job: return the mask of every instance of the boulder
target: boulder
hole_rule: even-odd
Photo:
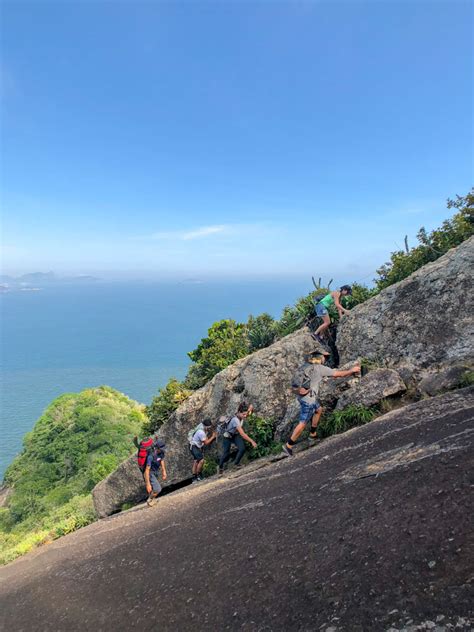
[[[457,365],[427,376],[420,382],[419,387],[421,392],[430,396],[445,392],[462,386],[466,380],[466,376],[470,371],[470,367],[463,365]]]
[[[125,503],[130,503],[135,504],[145,499],[147,495],[142,475],[138,467],[136,456],[133,456],[120,464],[117,469],[106,478],[95,486],[92,493],[95,510],[100,519],[120,510]]]
[[[371,299],[353,309],[349,315],[343,317],[338,328],[337,341],[341,362],[347,362],[358,356],[374,360],[382,360],[385,366],[394,367],[399,365],[412,366],[422,377],[430,368],[450,365],[454,363],[472,363],[474,355],[474,294],[472,290],[474,283],[474,236],[456,248],[451,250],[436,261],[424,266],[402,281],[387,288]]]
[[[298,412],[298,407],[290,387],[292,377],[296,369],[303,361],[305,355],[318,346],[305,327],[268,347],[239,360],[216,375],[210,382],[190,396],[171,416],[168,422],[160,428],[159,435],[166,443],[168,479],[163,487],[174,485],[191,476],[191,462],[186,433],[207,416],[216,422],[220,416],[234,414],[241,402],[252,403],[258,415],[275,421],[276,426],[283,423],[284,428],[294,421]],[[93,497],[96,510],[101,517],[120,510],[123,504],[134,502],[143,498],[144,484],[136,463],[136,457],[131,457],[93,489]]]
[[[341,394],[337,402],[336,409],[341,410],[350,405],[360,405],[369,408],[379,403],[384,399],[388,397],[401,394],[406,391],[406,386],[398,373],[392,369],[381,368],[373,370],[366,375],[357,380],[353,380],[352,386]]]

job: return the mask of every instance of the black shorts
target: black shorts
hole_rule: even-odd
[[[195,461],[200,461],[205,458],[203,452],[202,448],[198,448],[195,444],[191,444],[193,445],[190,445],[190,450],[192,454]]]

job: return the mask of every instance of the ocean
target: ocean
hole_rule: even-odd
[[[21,449],[23,435],[32,429],[36,421],[51,401],[63,393],[80,391],[86,388],[106,384],[147,405],[170,377],[184,378],[190,361],[186,353],[194,349],[212,323],[223,318],[232,318],[240,322],[265,311],[278,318],[283,308],[311,290],[311,283],[273,280],[193,283],[98,282],[88,285],[72,284],[68,285],[52,284],[38,291],[12,291],[0,295],[0,481],[10,461]]]

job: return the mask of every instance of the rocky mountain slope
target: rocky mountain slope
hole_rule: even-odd
[[[472,556],[474,391],[471,387],[421,401],[384,415],[365,426],[334,437],[290,459],[248,468],[237,475],[198,484],[161,498],[156,508],[125,512],[85,528],[0,569],[1,616],[4,629],[63,630],[246,630],[251,631],[308,630],[364,632],[472,629]]]
[[[337,345],[342,362],[347,362],[359,356],[369,358],[391,367],[404,367],[406,376],[410,371],[418,377],[446,366],[463,363],[472,363],[474,356],[474,272],[474,237],[472,237],[434,262],[424,266],[402,281],[389,287],[370,300],[356,307],[348,318],[343,318],[338,328]]]
[[[423,267],[406,279],[388,288],[344,317],[339,327],[337,342],[343,367],[357,359],[364,358],[370,361],[371,371],[361,379],[327,380],[320,391],[323,405],[340,410],[351,404],[373,406],[390,398],[395,405],[400,405],[462,385],[468,371],[472,371],[474,348],[474,296],[473,291],[474,237],[470,239],[434,262]],[[189,477],[190,463],[187,441],[187,432],[206,416],[216,420],[222,415],[232,414],[242,400],[253,403],[258,414],[275,421],[277,439],[286,438],[297,418],[298,405],[289,387],[292,375],[306,353],[316,348],[310,332],[305,328],[264,349],[247,356],[222,371],[181,405],[160,430],[160,436],[168,445],[169,486]],[[120,509],[124,503],[137,502],[143,497],[143,481],[132,456],[96,487],[93,493],[96,510],[99,516],[106,516]]]

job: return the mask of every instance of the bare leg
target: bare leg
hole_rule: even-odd
[[[323,322],[314,333],[315,336],[319,335],[325,331],[330,325],[330,319],[329,315],[324,315],[323,317],[322,315]]]
[[[317,427],[319,423],[323,410],[321,406],[315,413],[312,418],[311,428],[310,431],[310,435],[315,435],[316,433]]]
[[[203,468],[204,463],[204,459],[201,459],[201,460],[197,462],[196,474],[200,474]]]
[[[299,437],[303,431],[307,423],[303,422],[299,422],[294,429],[290,439],[292,442],[296,442]]]

